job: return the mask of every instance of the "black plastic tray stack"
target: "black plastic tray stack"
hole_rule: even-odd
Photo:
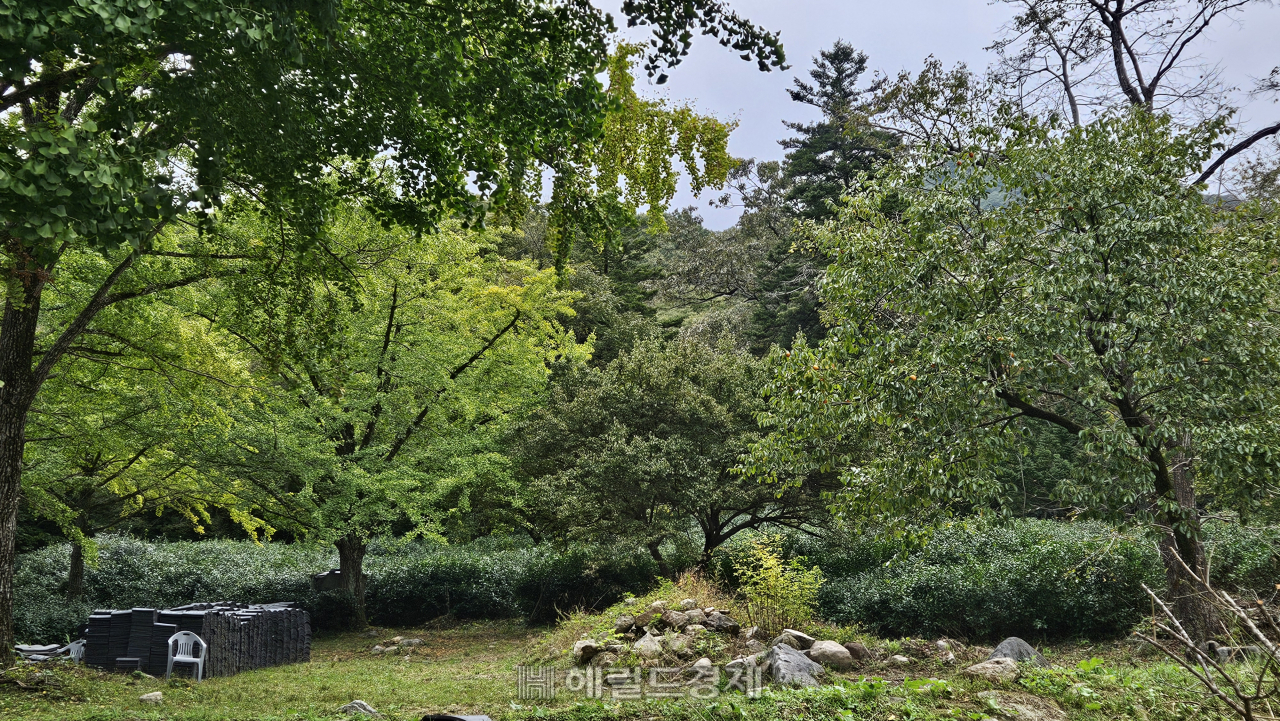
[[[167,666],[169,638],[178,631],[192,631],[207,643],[204,676],[229,676],[242,671],[310,660],[311,632],[308,613],[290,603],[252,605],[235,603],[201,603],[157,611],[141,608],[122,611],[94,611],[87,628],[86,665],[115,669],[117,657],[139,658],[139,667],[153,675],[163,675]]]
[[[108,652],[112,614],[110,610],[96,610],[89,616],[86,632],[85,663],[92,666],[103,668],[109,668],[114,666],[114,658],[110,657]]]

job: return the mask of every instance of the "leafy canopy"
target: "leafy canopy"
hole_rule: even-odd
[[[1077,440],[1081,463],[1052,490],[1057,499],[1078,512],[1121,520],[1156,517],[1185,537],[1196,535],[1197,521],[1177,502],[1170,478],[1194,468],[1195,489],[1212,503],[1247,512],[1273,503],[1280,448],[1275,415],[1280,334],[1271,310],[1278,289],[1272,265],[1277,226],[1245,213],[1227,213],[1203,202],[1198,190],[1181,182],[1206,158],[1219,126],[1212,124],[1178,133],[1168,119],[1135,110],[1061,133],[1036,122],[1011,121],[978,139],[997,150],[984,154],[976,144],[955,155],[938,150],[918,164],[897,166],[843,207],[838,221],[816,232],[818,243],[833,259],[822,291],[831,332],[821,344],[775,353],[776,373],[767,386],[770,410],[760,417],[773,433],[754,448],[750,469],[767,474],[791,466],[839,469],[843,477],[843,508],[859,523],[895,526],[981,507],[1014,505],[1015,488],[996,465],[1026,451],[1026,432],[1035,424],[1053,424]]]

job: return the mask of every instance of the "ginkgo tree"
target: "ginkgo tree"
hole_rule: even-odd
[[[173,512],[185,518],[199,534],[210,521],[214,507],[226,511],[252,534],[261,529],[261,522],[243,511],[235,496],[224,491],[224,484],[210,482],[215,469],[197,467],[187,450],[193,437],[223,435],[230,418],[227,410],[248,397],[250,377],[242,360],[200,319],[187,317],[153,296],[143,302],[106,308],[91,336],[95,342],[74,345],[43,390],[29,417],[22,483],[23,499],[28,509],[38,517],[53,521],[72,545],[66,594],[72,599],[82,597],[85,566],[96,558],[95,536],[143,514]],[[55,308],[80,290],[73,272],[45,293]],[[97,253],[63,260],[70,269],[103,262]]]
[[[901,530],[959,513],[1014,505],[1016,490],[1000,480],[999,464],[1027,450],[1027,430],[1036,425],[1059,427],[1078,444],[1076,472],[1052,489],[1058,501],[1077,515],[1148,524],[1160,542],[1173,602],[1187,627],[1204,639],[1213,620],[1181,566],[1201,576],[1207,570],[1200,529],[1209,506],[1249,513],[1275,503],[1280,459],[1280,327],[1276,325],[1275,223],[1265,215],[1220,209],[1203,201],[1198,186],[1184,184],[1209,154],[1220,126],[1213,123],[1178,132],[1168,118],[1137,109],[1064,131],[1015,117],[984,131],[976,143],[956,153],[944,149],[888,170],[843,207],[838,220],[815,235],[832,259],[823,289],[830,332],[820,344],[775,352],[769,411],[761,415],[773,433],[755,448],[749,468],[763,474],[798,465],[837,469],[843,476],[841,503],[847,517],[859,525]]]
[[[272,526],[337,546],[342,577],[354,600],[357,625],[365,622],[362,562],[369,539],[397,528],[410,536],[438,534],[440,518],[465,497],[468,485],[508,473],[497,441],[504,429],[541,399],[553,360],[580,361],[589,353],[559,321],[572,313],[573,293],[558,290],[556,272],[494,253],[495,235],[450,224],[435,234],[418,234],[399,227],[385,228],[361,208],[346,208],[329,230],[329,243],[351,275],[328,279],[308,277],[284,262],[275,275],[226,278],[190,308],[258,367],[257,396],[233,409],[230,429],[198,453],[199,461],[240,485],[231,490]],[[224,232],[254,236],[279,231],[256,212],[224,219]]]

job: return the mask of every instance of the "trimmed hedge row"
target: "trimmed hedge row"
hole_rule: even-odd
[[[857,623],[883,636],[949,636],[991,640],[1009,635],[1103,637],[1124,634],[1151,608],[1140,584],[1160,590],[1165,584],[1163,568],[1151,538],[1138,534],[1125,534],[1101,523],[1076,523],[1023,519],[1000,525],[971,520],[936,530],[926,545],[903,554],[897,542],[871,537],[788,538],[783,550],[787,556],[803,556],[823,569],[828,579],[819,593],[819,612],[824,618],[839,623]],[[1246,528],[1234,524],[1214,523],[1205,528],[1213,581],[1225,590],[1269,589],[1280,580],[1280,528]],[[717,555],[717,572],[731,579],[732,562],[742,545],[737,542]]]
[[[26,642],[54,642],[74,632],[93,608],[161,607],[216,600],[256,603],[295,600],[310,610],[317,628],[342,628],[350,616],[350,599],[341,593],[315,593],[310,587],[310,576],[338,566],[334,550],[294,544],[255,544],[246,541],[154,542],[110,536],[100,538],[98,567],[85,569],[86,600],[72,603],[64,598],[70,551],[69,545],[51,546],[19,557],[15,576],[16,636]],[[523,617],[532,622],[552,621],[562,610],[613,604],[625,593],[645,590],[657,572],[648,554],[585,546],[561,553],[546,547],[501,548],[491,543],[444,547],[418,543],[373,543],[366,557],[366,606],[374,624],[408,626],[447,615],[471,619]]]
[[[970,520],[937,530],[927,545],[902,555],[896,542],[869,536],[788,537],[783,550],[787,556],[804,556],[821,567],[828,579],[819,593],[820,614],[830,621],[859,624],[882,635],[949,635],[976,639],[1005,636],[1107,636],[1124,633],[1150,609],[1139,584],[1163,587],[1163,570],[1150,539],[1094,523],[1019,520],[999,525]],[[122,537],[103,537],[98,565],[86,571],[86,600],[72,603],[63,598],[70,546],[54,546],[19,556],[15,580],[15,625],[20,641],[52,643],[73,632],[93,608],[164,607],[199,601],[303,602],[318,628],[340,628],[350,616],[350,600],[341,594],[312,592],[309,576],[338,565],[334,551],[314,546],[223,541],[153,543]],[[569,608],[600,608],[650,588],[657,571],[647,552],[616,547],[578,547],[562,553],[546,547],[502,547],[495,538],[463,546],[375,542],[366,557],[368,612],[373,624],[412,626],[446,615],[468,619],[515,618],[545,623]],[[1205,529],[1214,582],[1222,588],[1267,590],[1280,580],[1280,530],[1215,523]],[[743,535],[714,555],[715,572],[732,586],[733,561],[750,539]]]

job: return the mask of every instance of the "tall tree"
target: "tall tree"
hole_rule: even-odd
[[[787,196],[799,218],[822,220],[835,216],[830,205],[855,186],[859,175],[871,172],[876,161],[885,158],[885,150],[893,146],[896,137],[886,131],[874,129],[862,122],[867,101],[879,90],[880,82],[874,82],[866,87],[858,87],[857,82],[866,70],[868,56],[842,40],[837,40],[830,50],[822,50],[814,60],[814,68],[809,72],[814,84],[795,79],[795,87],[788,91],[792,100],[819,109],[823,119],[813,123],[785,122],[799,136],[779,142],[789,151],[786,156],[785,177],[789,184]]]
[[[982,505],[1017,506],[1022,493],[1001,469],[1027,446],[1020,429],[1039,424],[1055,426],[1073,437],[1082,462],[1053,491],[1055,498],[1083,513],[1123,521],[1144,519],[1160,539],[1172,598],[1188,628],[1201,638],[1212,632],[1211,615],[1180,564],[1203,576],[1206,564],[1200,533],[1204,500],[1246,512],[1274,494],[1280,456],[1280,425],[1274,411],[1280,379],[1280,330],[1275,323],[1274,224],[1254,225],[1254,216],[1220,212],[1181,180],[1207,157],[1221,123],[1181,135],[1170,122],[1141,108],[1060,134],[1035,122],[1006,125],[998,153],[985,155],[977,144],[957,156],[941,146],[927,163],[900,167],[858,198],[821,237],[822,246],[834,259],[823,294],[834,327],[824,343],[777,355],[767,424],[775,431],[753,451],[756,472],[810,464],[842,470],[846,508],[858,522],[897,527]]]
[[[306,254],[320,264],[331,259],[320,231],[335,196],[369,195],[383,216],[426,227],[449,212],[478,213],[487,202],[508,203],[562,151],[599,136],[609,102],[595,76],[605,62],[611,19],[585,1],[549,4],[533,0],[451,0],[443,2],[297,0],[239,3],[205,0],[176,3],[118,3],[105,0],[2,0],[0,14],[0,239],[7,285],[0,337],[0,627],[0,663],[8,663],[12,644],[13,545],[27,414],[52,371],[105,307],[209,279],[262,256],[254,252],[201,257],[185,246],[156,254],[153,241],[176,218],[215,208],[228,187],[240,189],[276,212],[291,213],[300,232],[286,252]],[[627,2],[628,20],[653,24],[661,44],[649,57],[650,68],[677,63],[696,27],[732,43],[768,68],[783,65],[778,41],[712,0]],[[68,249],[94,249],[109,253],[114,264],[65,327],[43,323],[41,297]],[[368,192],[361,164],[388,157],[402,172],[399,192]]]

